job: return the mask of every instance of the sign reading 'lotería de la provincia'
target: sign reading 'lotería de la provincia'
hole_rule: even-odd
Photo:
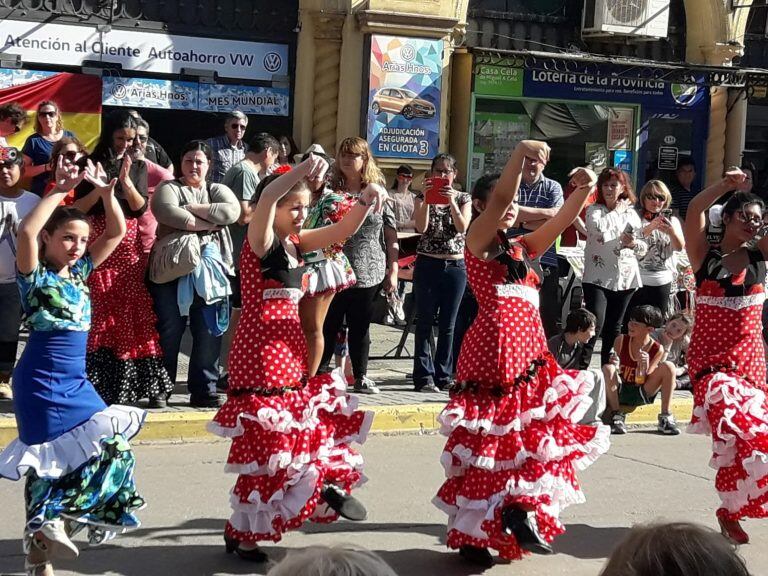
[[[183,68],[204,69],[217,72],[221,77],[255,80],[272,80],[274,76],[288,75],[288,45],[281,44],[235,41],[125,30],[98,31],[95,27],[44,23],[5,19],[0,21],[1,54],[19,54],[24,62],[78,66],[85,60],[96,60],[120,64],[127,70],[160,73],[180,73]]]

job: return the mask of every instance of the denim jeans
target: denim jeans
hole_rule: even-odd
[[[416,319],[413,375],[414,385],[418,389],[429,383],[433,383],[440,387],[447,385],[452,380],[453,370],[453,334],[458,310],[465,288],[467,280],[465,264],[464,260],[447,260],[420,255],[416,259],[414,271],[414,292],[416,300]],[[434,360],[431,353],[430,343],[435,314],[438,314],[438,335]]]
[[[208,307],[196,293],[189,314],[189,322],[192,339],[192,348],[190,357],[187,386],[192,398],[205,398],[216,394],[216,386],[219,376],[219,360],[222,338],[213,336],[209,331],[203,317],[203,310]],[[177,280],[162,284],[148,283],[149,290],[154,302],[154,309],[158,319],[157,325],[163,356],[164,365],[172,382],[176,381],[179,354],[182,339],[187,323],[187,317],[181,316],[178,305],[177,294]]]

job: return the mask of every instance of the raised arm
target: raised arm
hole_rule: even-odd
[[[383,210],[388,196],[386,190],[378,184],[369,184],[362,192],[358,201],[340,222],[317,229],[300,231],[300,245],[302,252],[306,253],[318,250],[339,242],[343,242],[357,232],[371,210],[378,212]]]
[[[273,225],[278,202],[297,184],[302,180],[328,170],[328,163],[321,158],[312,154],[306,160],[287,173],[281,175],[271,182],[263,189],[255,207],[248,228],[247,237],[250,247],[258,257],[262,257],[270,248],[274,240]],[[316,248],[307,248],[302,244],[301,248],[303,252],[311,252],[328,244],[321,245]]]
[[[523,163],[526,156],[533,157],[545,163],[549,160],[550,148],[546,143],[532,140],[527,140],[519,143],[515,148],[509,158],[484,209],[469,229],[466,241],[468,249],[478,258],[485,258],[491,249],[497,235],[499,222],[516,198],[520,186]]]
[[[593,171],[585,168],[579,168],[572,176],[576,187],[567,200],[552,218],[548,219],[534,231],[525,235],[525,240],[530,251],[536,254],[541,254],[549,248],[563,231],[577,218],[596,183],[597,177]]]
[[[735,190],[745,180],[746,176],[739,168],[733,168],[726,173],[723,179],[702,191],[693,198],[689,204],[683,230],[687,251],[693,272],[697,271],[703,262],[708,250],[708,244],[706,238],[706,214],[710,207],[722,196],[730,190]]]
[[[95,189],[99,191],[104,209],[105,219],[105,231],[90,245],[89,252],[95,268],[108,258],[120,243],[126,232],[126,224],[122,208],[115,197],[114,192],[117,180],[113,179],[109,184],[99,183]]]

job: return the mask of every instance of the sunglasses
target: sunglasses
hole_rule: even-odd
[[[652,194],[649,194],[644,197],[649,200],[662,201],[666,201],[665,197],[661,195]]]
[[[236,130],[240,130],[245,131],[247,127],[245,126],[247,125],[239,124],[231,124],[230,127],[231,129]]]
[[[38,114],[39,116],[48,117],[54,117],[58,115],[58,111],[39,111]]]
[[[411,180],[413,179],[413,175],[411,174],[404,174],[400,173],[402,174],[398,174],[398,177]]]
[[[744,212],[739,211],[734,213],[738,220],[743,223],[747,223],[758,226],[763,226],[763,216],[751,215],[751,216],[744,213]]]

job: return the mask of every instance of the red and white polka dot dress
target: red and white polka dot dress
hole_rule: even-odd
[[[98,393],[107,404],[131,404],[143,398],[164,397],[172,391],[173,385],[162,363],[162,352],[156,327],[157,321],[151,297],[145,283],[148,258],[142,247],[136,219],[126,219],[127,232],[113,253],[87,278],[92,304],[92,321],[87,343],[87,373]],[[93,242],[105,232],[106,222],[104,215],[96,215],[89,218],[91,228],[89,242]]]
[[[525,554],[514,538],[502,532],[501,510],[508,505],[532,506],[536,511],[539,529],[548,542],[565,530],[558,519],[561,510],[571,504],[584,502],[575,471],[585,468],[609,448],[609,429],[605,426],[585,426],[577,424],[592,402],[588,394],[595,382],[588,373],[564,373],[548,351],[539,313],[539,277],[535,272],[523,240],[509,241],[500,234],[499,239],[501,254],[491,261],[482,260],[465,251],[469,283],[479,305],[478,316],[465,336],[458,363],[457,388],[440,417],[441,432],[449,436],[441,458],[447,478],[434,500],[436,505],[449,514],[447,546],[454,548],[468,545],[499,550],[501,558],[516,559]]]
[[[334,373],[306,379],[307,348],[298,314],[298,301],[302,294],[302,268],[278,270],[277,279],[263,275],[262,262],[245,242],[241,257],[241,273],[243,306],[230,355],[228,398],[208,427],[213,433],[233,439],[225,470],[239,475],[231,496],[232,515],[226,527],[226,535],[241,542],[280,541],[283,532],[297,528],[306,520],[329,523],[338,517],[319,498],[324,482],[331,482],[349,492],[364,481],[361,456],[349,446],[353,442],[363,443],[374,414],[357,410],[357,400],[346,394],[346,382],[341,374]],[[288,260],[272,253],[269,261]]]
[[[750,266],[742,274],[732,275],[721,265],[721,255],[715,250],[711,250],[697,274],[696,319],[687,358],[694,385],[694,409],[688,432],[712,435],[713,452],[709,466],[717,470],[715,486],[721,501],[717,516],[736,521],[745,517],[760,518],[768,516],[768,404],[766,400],[766,368],[762,334],[761,312],[765,294],[764,290],[765,266],[759,253],[750,252]]]

